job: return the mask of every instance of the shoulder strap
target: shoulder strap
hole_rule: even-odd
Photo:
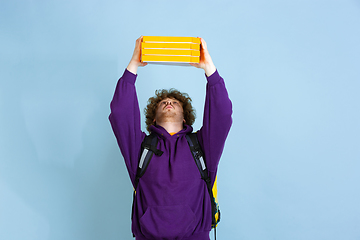
[[[204,155],[197,138],[197,134],[195,133],[191,133],[186,135],[186,138],[190,147],[193,157],[201,175],[201,177],[206,183],[210,198],[211,202],[212,210],[212,226],[215,228],[218,221],[216,221],[215,216],[216,212],[218,211],[213,194],[212,189],[211,180],[209,176],[208,175],[208,171],[206,167],[206,163],[204,159]]]
[[[187,134],[186,137],[187,140],[194,159],[197,166],[200,172],[202,179],[206,180],[208,173],[207,175],[207,170],[206,165],[204,159],[204,155],[202,150],[198,142],[197,136],[196,133],[189,133],[191,134]]]
[[[190,133],[186,135],[186,139],[188,142],[190,149],[195,161],[196,165],[198,168],[200,172],[201,176],[201,178],[205,180],[207,174],[207,170],[206,165],[204,159],[204,154],[197,139],[197,137],[196,133]]]
[[[154,133],[150,133],[152,134],[145,136],[145,137],[141,145],[141,156],[139,160],[137,171],[135,178],[134,184],[133,201],[132,210],[132,214],[131,218],[132,218],[134,211],[134,204],[136,191],[139,181],[139,180],[144,174],[146,170],[153,155],[154,154],[160,156],[163,154],[163,151],[157,149],[158,138],[157,137]]]
[[[134,185],[134,189],[136,190],[139,180],[144,174],[146,170],[153,155],[154,154],[160,156],[164,153],[161,150],[157,149],[158,138],[157,137],[154,133],[150,133],[152,134],[145,136],[145,137],[141,145],[141,157],[140,157],[136,175]]]

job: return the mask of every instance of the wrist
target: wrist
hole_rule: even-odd
[[[133,74],[137,74],[138,64],[139,63],[132,61],[134,60],[131,60],[127,67],[127,70],[133,73]]]
[[[209,64],[211,65],[205,66],[204,70],[207,77],[208,75],[208,77],[212,75],[216,70],[216,68],[214,64]]]

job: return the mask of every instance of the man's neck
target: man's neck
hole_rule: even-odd
[[[169,133],[176,133],[182,130],[183,128],[183,122],[157,122],[156,125],[158,125],[162,127]]]

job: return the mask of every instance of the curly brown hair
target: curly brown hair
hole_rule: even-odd
[[[182,104],[184,117],[186,124],[191,126],[194,122],[196,117],[195,109],[193,108],[191,104],[192,100],[188,95],[187,93],[182,93],[179,91],[173,88],[172,88],[168,90],[164,89],[160,89],[155,91],[155,96],[152,97],[148,99],[148,103],[144,111],[146,119],[146,123],[148,132],[150,133],[149,129],[151,125],[155,125],[154,121],[158,104],[164,99],[169,98],[173,98],[177,100]]]

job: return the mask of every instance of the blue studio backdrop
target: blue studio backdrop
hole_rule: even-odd
[[[137,1],[92,0],[66,1],[15,0],[0,2],[0,240],[132,240],[130,221],[132,189],[124,163],[108,120],[110,102],[117,82],[131,58],[135,42],[140,35],[201,37],[205,39],[216,67],[225,80],[233,106],[233,125],[228,137],[218,172],[218,187],[222,219],[218,228],[218,239],[261,240],[360,239],[360,69],[360,2],[356,0],[321,0],[187,1]],[[197,119],[193,129],[201,128],[206,81],[203,71],[192,67],[182,67],[149,65],[138,70],[137,88],[140,108],[144,109],[147,100],[156,89],[173,87],[190,94],[197,111]]]

